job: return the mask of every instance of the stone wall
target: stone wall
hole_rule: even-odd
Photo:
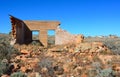
[[[58,45],[72,43],[79,43],[83,42],[84,38],[84,36],[80,34],[81,35],[75,35],[71,34],[68,32],[64,30],[63,30],[58,26],[56,30],[55,40],[55,44]]]

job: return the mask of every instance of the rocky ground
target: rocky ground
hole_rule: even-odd
[[[90,41],[89,40],[85,39],[86,40],[82,43],[75,44],[71,43],[63,45],[52,46],[52,45],[46,48],[41,46],[37,43],[33,43],[29,45],[19,45],[17,44],[13,46],[9,46],[2,42],[0,43],[0,47],[4,47],[1,49],[0,50],[1,54],[5,55],[7,56],[0,56],[1,57],[0,64],[0,73],[1,77],[120,77],[120,58],[119,54],[115,54],[110,48],[110,46],[102,41],[97,40],[93,41],[94,40]],[[5,50],[9,52],[12,51],[9,56],[8,53],[4,54],[3,54],[2,50]],[[10,48],[9,49],[9,50],[6,49]]]

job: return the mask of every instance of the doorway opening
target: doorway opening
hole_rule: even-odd
[[[48,41],[47,39],[48,45],[55,45],[55,30],[48,30]]]
[[[40,45],[39,36],[39,31],[32,31],[32,44],[36,45]]]

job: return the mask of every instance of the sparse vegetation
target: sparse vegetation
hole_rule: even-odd
[[[84,40],[87,42],[103,42],[113,53],[114,54],[120,54],[120,37],[114,36],[118,38],[110,38],[109,36],[107,37],[107,36],[102,38],[96,37],[88,37]]]
[[[6,63],[0,62],[0,76],[3,74],[7,74],[9,65],[10,64]]]
[[[12,57],[13,59],[12,55],[14,54],[18,55],[21,53],[19,52],[18,51],[18,50],[14,48],[14,47],[9,44],[9,39],[11,38],[8,38],[8,35],[0,35],[1,36],[0,39],[0,75],[5,74],[9,74],[10,76],[11,70],[10,72],[11,68],[11,67],[8,62],[9,62]]]
[[[93,68],[89,70],[88,71],[88,76],[91,77],[115,77],[115,73],[113,69],[112,71],[112,68],[107,68],[103,69],[101,64],[98,62],[93,62],[92,64]]]
[[[5,75],[3,74],[8,75],[11,77],[25,77],[29,76],[30,77],[35,77],[38,73],[40,77],[41,76],[46,77],[51,77],[55,76],[55,77],[59,76],[68,77],[66,76],[81,77],[85,75],[86,75],[89,77],[115,77],[117,73],[116,72],[116,67],[119,73],[118,66],[115,65],[116,62],[117,64],[119,60],[120,48],[119,50],[120,44],[120,38],[107,38],[105,37],[101,39],[101,38],[94,37],[96,38],[90,37],[89,39],[87,38],[85,39],[85,43],[77,44],[69,44],[54,46],[44,47],[40,45],[39,41],[34,40],[31,44],[27,45],[22,45],[16,44],[13,46],[12,46],[9,44],[10,38],[7,38],[10,36],[2,35],[2,37],[0,37],[0,76]],[[91,42],[99,42],[99,41],[103,42],[105,44],[105,48],[106,46],[115,54],[109,54],[108,50],[109,49],[101,50],[100,49],[103,46],[99,47],[101,45],[94,44]],[[54,43],[54,41],[52,37],[49,37],[48,42],[50,43]],[[113,60],[108,59],[112,56],[115,56],[111,59]],[[14,61],[12,62],[17,64],[15,65],[13,65],[11,61]],[[113,70],[112,64],[114,64],[115,66]],[[20,53],[22,50],[26,52]],[[34,73],[32,76],[28,74],[32,73],[30,74]],[[100,51],[95,50],[98,48]],[[20,52],[17,51],[19,50]],[[116,56],[117,53],[117,58]],[[14,57],[12,56],[15,55]],[[105,59],[102,58],[104,57]],[[24,70],[24,74],[23,72]]]
[[[7,60],[11,59],[11,55],[14,54],[20,54],[17,49],[16,49],[12,46],[9,44],[8,38],[0,38],[1,39],[0,42],[0,61],[3,59],[9,59]]]
[[[10,75],[12,76],[9,77],[27,77],[24,73],[20,72],[16,72]]]

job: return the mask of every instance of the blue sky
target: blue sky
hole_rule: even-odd
[[[23,20],[57,20],[61,22],[61,28],[66,30],[73,34],[83,34],[86,36],[106,35],[107,35],[111,34],[120,36],[120,0],[0,0],[0,33],[9,33],[11,29],[11,25],[10,23],[9,16],[8,15],[10,14],[14,16]]]

